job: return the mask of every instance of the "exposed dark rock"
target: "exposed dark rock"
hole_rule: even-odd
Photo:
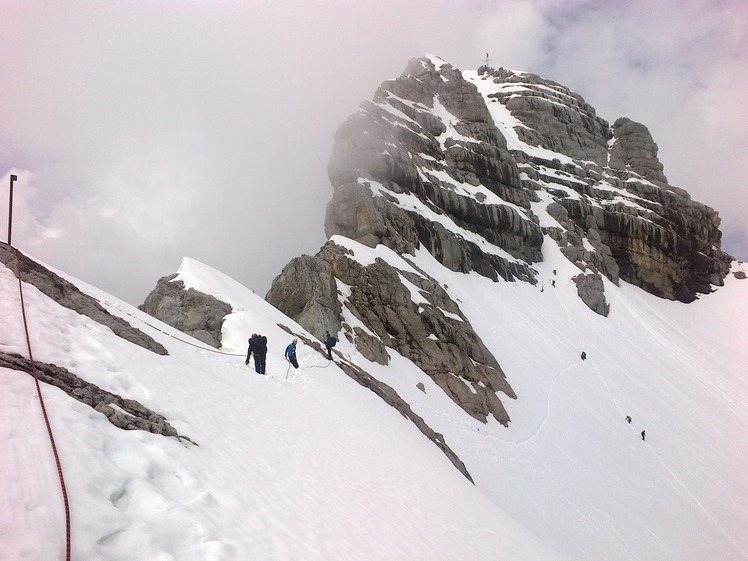
[[[616,284],[620,278],[664,298],[688,302],[722,284],[732,258],[720,250],[719,216],[713,209],[691,200],[686,192],[667,183],[654,141],[645,126],[622,117],[610,127],[580,96],[561,85],[533,74],[481,67],[479,78],[496,86],[485,98],[461,73],[445,62],[438,68],[430,58],[413,59],[400,77],[384,82],[375,95],[339,128],[328,170],[335,191],[327,209],[326,235],[343,235],[372,247],[381,243],[404,255],[422,246],[449,269],[462,272],[475,271],[494,280],[535,282],[532,264],[541,260],[542,234],[547,233],[559,243],[564,254],[583,271],[599,272]],[[514,131],[524,143],[574,159],[570,162],[545,158],[530,151],[508,150],[504,136],[495,125],[487,108],[490,103],[502,103],[521,124]],[[535,191],[545,191],[554,197],[546,209],[562,227],[541,229],[529,206],[539,200]],[[506,260],[495,247],[514,257]]]
[[[729,268],[730,256],[721,252],[718,247],[721,235],[718,229],[719,217],[715,211],[677,192],[655,188],[658,199],[662,201],[660,214],[630,208],[625,206],[603,206],[588,204],[584,200],[564,199],[558,201],[566,208],[569,218],[587,235],[594,228],[596,238],[617,263],[622,279],[661,297],[688,302],[693,301],[698,293],[710,293],[712,285],[721,286]],[[600,267],[605,273],[609,273],[608,267]]]
[[[156,286],[139,309],[175,328],[215,348],[220,348],[221,340],[221,329],[225,316],[231,313],[232,309],[230,305],[215,298],[191,288],[185,289],[184,283],[180,280],[174,280],[177,274],[160,278]]]
[[[533,196],[523,189],[518,168],[476,87],[464,79],[459,71],[446,64],[437,69],[429,59],[413,59],[400,77],[383,83],[371,102],[367,102],[338,129],[328,170],[335,192],[327,210],[325,229],[328,236],[343,235],[372,247],[381,242],[399,253],[411,253],[422,243],[446,266],[455,271],[476,271],[493,279],[535,281],[533,270],[526,264],[541,260],[542,231],[527,213],[516,208],[529,209]],[[473,232],[489,243],[485,245],[465,241],[463,237],[441,224],[425,217],[422,209],[443,215],[460,229]],[[451,127],[457,134],[443,141],[439,137]],[[508,203],[486,201],[492,192]],[[520,260],[508,260],[501,256],[501,249]],[[411,209],[410,198],[417,200],[422,207]],[[438,104],[439,114],[433,112]]]
[[[545,189],[556,200],[546,208],[565,230],[546,230],[560,245],[564,254],[583,270],[599,271],[616,284],[619,277],[661,297],[690,302],[700,293],[709,293],[714,285],[722,285],[732,258],[720,250],[719,216],[713,209],[691,200],[685,191],[668,184],[657,156],[658,149],[645,125],[621,117],[610,128],[581,97],[556,83],[531,74],[484,68],[481,73],[484,79],[513,87],[487,96],[505,105],[523,124],[514,131],[528,144],[554,151],[575,159],[573,164],[531,156],[519,151],[511,152],[518,162],[527,162],[531,167],[522,167],[529,178],[523,182],[528,189]],[[564,216],[558,209],[559,202],[568,211]],[[569,196],[568,188],[582,196]]]
[[[607,162],[607,142],[611,135],[607,122],[597,116],[595,110],[578,95],[562,85],[529,73],[515,73],[500,69],[483,68],[484,78],[491,79],[496,83],[510,83],[522,88],[519,91],[515,88],[489,96],[505,105],[523,125],[514,129],[523,141],[532,146],[538,146],[567,155],[576,159],[590,161],[602,166]]]
[[[147,408],[135,400],[123,398],[82,379],[65,368],[52,364],[34,361],[35,368],[39,381],[57,387],[76,400],[87,405],[106,416],[113,425],[126,430],[141,430],[195,443],[187,437],[179,434],[164,417]],[[0,352],[0,367],[21,371],[33,376],[34,368],[29,360],[19,355]]]
[[[123,319],[112,315],[107,311],[93,298],[81,292],[76,286],[19,252],[20,258],[20,269],[23,282],[33,285],[44,294],[62,306],[72,310],[93,320],[109,328],[118,336],[159,355],[168,355],[167,349],[143,332],[133,327]],[[0,259],[17,277],[17,261],[16,250],[0,242]]]
[[[691,200],[686,192],[667,183],[655,144],[645,126],[623,118],[609,126],[582,97],[563,86],[533,74],[482,67],[475,77],[433,58],[412,59],[401,76],[387,81],[337,131],[328,171],[334,190],[325,219],[326,236],[343,236],[373,248],[381,243],[406,259],[422,247],[450,271],[475,272],[494,280],[536,282],[533,264],[543,260],[541,249],[545,234],[556,241],[563,255],[580,270],[574,278],[579,296],[596,314],[609,314],[602,275],[617,286],[621,278],[659,296],[688,302],[722,283],[732,259],[720,249],[719,217],[715,211]],[[327,243],[315,257],[296,258],[275,281],[267,300],[316,334],[330,326],[337,328],[369,360],[386,365],[395,351],[413,361],[470,415],[484,421],[489,414],[505,424],[509,421],[496,393],[515,397],[495,358],[489,353],[447,293],[428,275],[399,270],[381,261],[363,267],[335,243]],[[501,104],[519,124],[512,130],[498,129],[491,104]]]

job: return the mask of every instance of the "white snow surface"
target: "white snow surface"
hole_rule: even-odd
[[[198,446],[150,433],[117,429],[99,413],[50,386],[41,384],[61,458],[71,506],[73,559],[90,561],[395,560],[739,561],[748,559],[748,346],[748,281],[728,276],[725,286],[689,305],[659,299],[626,284],[604,286],[612,311],[607,319],[593,313],[579,300],[571,277],[578,272],[549,240],[544,247],[545,261],[537,266],[541,284],[494,282],[473,273],[467,275],[446,270],[424,251],[402,258],[382,247],[372,249],[344,240],[363,262],[379,256],[404,271],[415,265],[443,284],[501,365],[519,398],[502,397],[512,419],[508,428],[471,419],[407,359],[391,351],[388,367],[369,363],[344,338],[334,349],[396,389],[462,459],[475,481],[473,486],[414,425],[315,351],[300,343],[298,371],[283,361],[283,350],[292,337],[277,325],[305,331],[252,292],[216,270],[187,258],[178,272],[185,284],[229,302],[234,310],[224,324],[222,354],[198,348],[202,345],[113,297],[71,278],[83,291],[166,346],[169,356],[158,356],[117,337],[107,328],[59,305],[25,282],[23,288],[34,359],[63,366],[85,379],[162,414]],[[65,528],[60,488],[31,375],[0,367],[0,560],[63,559]],[[17,281],[11,270],[0,266],[0,351],[27,355]],[[260,376],[243,364],[247,338],[254,331],[269,337],[268,376]]]

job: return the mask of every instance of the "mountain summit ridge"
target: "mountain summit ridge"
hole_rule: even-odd
[[[48,268],[0,243],[0,363],[0,482],[0,534],[8,558],[60,559],[65,543],[55,473],[28,354],[32,344],[72,503],[72,556],[83,559],[235,561],[249,559],[323,561],[334,559],[398,560],[615,561],[748,561],[748,445],[746,441],[748,293],[745,267],[719,251],[718,215],[666,183],[647,129],[624,120],[607,127],[574,94],[530,74],[488,69],[464,73],[433,57],[418,60],[340,128],[331,167],[330,238],[315,256],[301,255],[283,268],[266,299],[209,266],[186,257],[176,274],[160,280],[149,302],[171,325],[67,275],[52,276]],[[249,333],[267,335],[268,351],[265,376],[245,364]],[[565,131],[553,140],[533,120],[550,119]],[[299,369],[284,360],[284,348],[297,337]],[[322,343],[326,329],[339,336],[330,361]],[[592,160],[569,156],[589,149]]]
[[[622,117],[610,126],[583,98],[561,85],[533,74],[486,67],[463,72],[435,56],[412,59],[399,77],[386,81],[338,128],[328,169],[334,192],[326,212],[325,231],[330,241],[316,255],[293,259],[272,284],[267,300],[321,339],[325,330],[345,336],[368,360],[387,365],[389,348],[414,362],[469,414],[484,421],[490,416],[506,425],[510,420],[499,394],[517,398],[496,357],[489,351],[460,310],[460,305],[439,282],[415,267],[412,258],[422,247],[448,270],[463,273],[473,271],[496,282],[526,282],[542,290],[555,288],[557,278],[541,280],[538,265],[548,259],[549,239],[574,268],[569,277],[585,306],[604,317],[611,313],[605,287],[624,281],[664,298],[689,302],[723,284],[732,258],[720,250],[719,213],[692,200],[684,190],[668,185],[656,146],[646,127]],[[343,238],[371,247],[386,246],[402,259],[386,257],[365,264],[351,256],[357,252]]]
[[[451,270],[475,270],[492,278],[532,280],[531,264],[543,258],[538,252],[543,233],[554,237],[569,259],[585,271],[604,275],[615,284],[619,277],[661,297],[687,302],[721,284],[732,258],[720,250],[719,214],[708,206],[693,201],[684,190],[668,185],[657,155],[657,147],[645,126],[622,117],[610,126],[578,94],[536,75],[483,67],[477,71],[461,72],[442,60],[436,67],[433,58],[413,59],[400,77],[384,82],[373,96],[339,128],[328,170],[335,191],[327,212],[326,235],[341,234],[368,244],[383,243],[402,253],[422,243]],[[427,207],[435,207],[457,226],[451,230],[420,224],[415,216],[403,223],[391,207],[373,216],[362,185],[369,180],[372,197],[412,194]],[[456,236],[466,237],[461,229],[478,236],[454,249]],[[486,244],[492,244],[516,259],[508,259]],[[390,200],[393,205],[401,209],[406,205]]]

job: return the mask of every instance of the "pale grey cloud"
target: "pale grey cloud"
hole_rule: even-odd
[[[488,51],[493,65],[532,71],[563,83],[583,95],[607,121],[625,115],[648,125],[657,143],[669,179],[720,211],[730,250],[748,258],[744,177],[746,73],[746,9],[739,2],[632,2],[440,0],[357,2],[310,1],[182,2],[167,0],[121,2],[29,0],[3,2],[4,33],[0,36],[0,174],[17,171],[14,243],[51,264],[134,303],[140,303],[159,276],[173,272],[184,254],[203,261],[262,293],[291,257],[316,251],[323,242],[324,208],[332,193],[325,173],[335,129],[382,81],[400,73],[410,58],[429,51],[462,68],[477,68]],[[0,215],[6,212],[6,202],[0,196]]]

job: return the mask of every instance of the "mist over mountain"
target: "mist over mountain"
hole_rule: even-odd
[[[567,88],[532,74],[483,67],[476,71],[461,72],[436,56],[413,59],[400,77],[387,81],[338,130],[328,170],[335,192],[327,210],[326,233],[332,240],[315,256],[295,259],[274,282],[266,299],[322,339],[324,331],[344,332],[366,358],[386,365],[388,347],[413,360],[468,412],[480,419],[491,413],[502,424],[509,420],[495,395],[515,396],[497,361],[485,348],[445,286],[411,264],[403,269],[381,259],[370,265],[351,257],[349,248],[337,241],[336,235],[372,248],[384,245],[406,260],[423,248],[448,270],[466,273],[473,271],[496,282],[524,282],[542,289],[556,287],[556,280],[573,283],[580,298],[593,311],[606,317],[610,311],[605,288],[628,282],[661,297],[688,302],[722,284],[732,258],[720,250],[719,213],[691,199],[687,192],[668,184],[657,156],[657,147],[645,126],[620,117],[613,125],[596,116],[594,109]],[[543,278],[538,273],[552,241],[573,267],[569,279]],[[413,306],[414,297],[426,305]]]
[[[499,68],[460,71],[435,55],[412,59],[399,77],[387,81],[338,128],[328,170],[334,191],[324,223],[328,241],[316,254],[296,257],[279,273],[265,299],[210,266],[186,257],[176,273],[161,279],[139,310],[0,243],[0,287],[4,325],[0,338],[0,407],[4,456],[0,466],[0,530],[8,558],[63,558],[65,522],[33,375],[36,371],[50,415],[70,496],[74,559],[324,560],[339,559],[747,560],[748,373],[748,267],[722,251],[719,213],[669,183],[648,128],[625,117],[608,124],[575,92],[536,75]],[[267,372],[256,374],[246,344],[252,333],[268,337]],[[290,341],[298,340],[298,370],[283,358]],[[328,331],[338,339],[329,361],[323,342]]]

